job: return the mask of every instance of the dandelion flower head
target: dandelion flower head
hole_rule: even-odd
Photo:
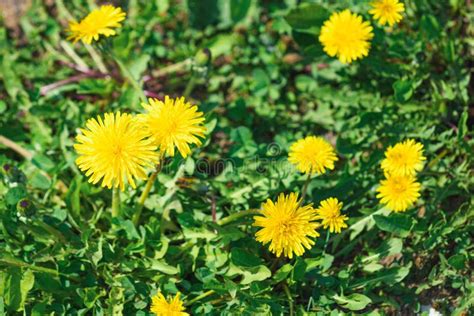
[[[282,193],[278,197],[277,201],[273,202],[269,198],[262,206],[261,214],[254,217],[254,225],[261,228],[256,234],[256,239],[263,244],[269,244],[269,250],[278,257],[282,255],[291,259],[293,255],[300,256],[305,252],[305,249],[310,249],[315,242],[311,239],[319,236],[319,233],[315,230],[319,227],[319,223],[315,222],[316,218],[316,213],[311,205],[302,206],[298,200],[298,196],[295,192],[288,195]]]
[[[92,11],[82,20],[80,22],[72,21],[69,24],[69,35],[68,39],[73,40],[73,42],[81,41],[86,44],[91,44],[93,40],[98,41],[101,34],[107,37],[116,35],[115,29],[121,27],[120,22],[125,19],[126,14],[121,8],[117,8],[111,5],[104,5],[99,8]]]
[[[102,180],[101,186],[109,188],[118,187],[124,191],[125,184],[128,183],[135,189],[136,185],[134,179],[146,179],[146,168],[153,166],[158,162],[158,157],[157,148],[147,136],[135,118],[130,114],[118,113],[105,113],[104,118],[100,117],[89,119],[86,123],[86,128],[81,130],[82,133],[76,136],[76,143],[74,147],[79,156],[76,160],[79,169],[84,172],[89,178],[89,182],[95,184]]]

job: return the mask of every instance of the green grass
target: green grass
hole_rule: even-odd
[[[96,44],[90,48],[66,41],[67,20],[83,18],[92,8],[93,1],[35,1],[13,30],[0,26],[0,306],[0,315],[149,315],[150,297],[159,290],[168,296],[181,291],[188,313],[199,315],[290,315],[332,315],[357,313],[376,315],[421,313],[422,306],[431,306],[446,315],[467,315],[473,308],[473,151],[472,70],[474,50],[474,15],[468,1],[407,1],[403,21],[391,29],[378,27],[367,13],[370,1],[314,1],[297,5],[295,1],[206,0],[170,1],[119,1],[128,16],[117,36],[99,42],[117,56],[115,61]],[[110,111],[141,112],[142,92],[154,97],[187,95],[205,112],[208,135],[203,146],[194,149],[192,157],[168,159],[147,199],[138,226],[131,221],[145,182],[121,195],[122,217],[111,218],[111,190],[89,184],[75,164],[74,138],[87,119]],[[244,210],[256,209],[268,198],[275,200],[280,192],[300,192],[306,178],[287,163],[289,144],[306,135],[321,135],[334,144],[339,158],[334,170],[311,180],[305,200],[316,204],[332,195],[344,203],[343,212],[350,217],[348,230],[328,236],[323,229],[314,247],[299,258],[279,260],[255,239],[252,217],[235,215]],[[417,177],[422,185],[421,198],[406,213],[388,214],[379,203],[375,191],[384,174],[379,167],[386,147],[410,137],[422,143],[427,162]],[[325,14],[348,8],[360,14],[375,27],[369,57],[345,66],[323,52],[317,38]]]

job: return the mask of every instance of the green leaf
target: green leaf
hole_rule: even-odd
[[[293,273],[293,280],[298,281],[302,280],[305,274],[307,267],[308,266],[306,262],[300,258],[297,258],[296,262],[294,266]]]
[[[273,280],[275,280],[275,282],[280,282],[284,280],[289,275],[293,268],[294,267],[290,264],[286,264],[284,265],[276,271],[273,277]]]
[[[144,72],[147,68],[148,63],[151,57],[148,55],[142,55],[137,58],[133,58],[128,64],[127,66],[130,71],[131,74],[135,80],[140,80],[141,77]]]
[[[285,18],[288,23],[291,27],[295,29],[309,31],[313,33],[319,33],[319,29],[323,24],[324,21],[328,19],[330,15],[327,9],[318,4],[303,4],[292,10],[288,14]]]
[[[462,114],[460,119],[458,123],[458,141],[462,141],[462,140],[466,135],[469,131],[467,123],[468,117],[468,112],[466,111],[465,110]]]
[[[18,187],[14,187],[8,191],[5,197],[5,200],[7,204],[11,205],[15,205],[22,199],[26,197],[27,197],[27,193],[26,189],[22,186],[16,186]]]
[[[362,294],[355,293],[348,296],[338,295],[334,295],[333,298],[339,305],[345,308],[355,311],[361,310],[365,308],[368,304],[372,302],[370,298]]]
[[[51,180],[43,174],[37,171],[35,172],[34,172],[30,180],[30,183],[34,188],[46,190],[51,186]]]
[[[48,157],[41,154],[37,154],[33,157],[32,162],[32,163],[42,170],[46,171],[47,172],[52,171],[56,166],[56,164],[50,159]]]
[[[464,269],[466,267],[465,262],[466,264],[466,257],[462,254],[458,254],[451,256],[448,260],[449,265],[450,265],[455,268],[455,269],[460,270]]]
[[[320,256],[319,258],[311,258],[305,259],[306,265],[307,263],[306,271],[309,271],[315,269],[316,267],[320,267],[322,272],[326,271],[331,267],[334,260],[334,256],[331,255],[326,253],[324,256]]]
[[[420,22],[421,30],[426,34],[429,39],[434,39],[438,38],[441,34],[440,30],[441,28],[438,21],[436,17],[430,14],[423,14]]]
[[[242,278],[241,284],[246,285],[244,284],[249,284],[256,281],[261,281],[271,277],[271,271],[265,266],[262,265],[254,268],[251,268],[250,271],[245,271],[243,275],[243,280]]]
[[[362,288],[374,285],[382,282],[390,286],[396,283],[400,282],[408,275],[410,271],[410,267],[393,267],[393,268],[382,270],[378,272],[373,276],[359,279],[353,282],[350,286],[350,288]]]
[[[260,281],[267,279],[271,277],[271,272],[266,266],[262,265],[256,267],[242,268],[231,263],[227,272],[226,276],[232,277],[237,275],[241,275],[242,279],[240,283],[243,285],[249,284],[253,282]]]
[[[403,80],[401,79],[396,81],[393,85],[394,92],[394,96],[397,101],[403,103],[409,100],[413,94],[414,91],[413,82],[412,80]]]
[[[388,216],[378,215],[374,215],[374,219],[376,224],[379,229],[404,237],[408,236],[409,233],[413,225],[413,221],[411,217],[407,215],[401,214],[393,213]]]
[[[78,293],[79,295],[82,299],[82,301],[87,308],[93,308],[95,304],[95,303],[100,297],[105,296],[105,295],[104,291],[97,287],[86,287],[88,288],[84,288],[78,289]]]
[[[217,23],[219,21],[220,13],[218,1],[212,0],[188,0],[187,3],[189,18],[192,26],[197,28],[202,29],[209,25]]]
[[[20,308],[22,299],[21,288],[21,268],[10,268],[6,269],[2,276],[3,297],[8,311],[16,311]]]
[[[68,190],[66,196],[65,201],[68,208],[74,218],[74,219],[78,220],[80,217],[81,209],[80,192],[82,181],[82,177],[83,176],[77,175],[71,182]]]
[[[241,248],[233,248],[231,251],[231,259],[234,264],[238,266],[247,267],[252,267],[257,266],[261,264],[261,259],[250,252]]]
[[[22,275],[20,287],[21,294],[20,311],[24,309],[25,302],[28,294],[31,289],[33,288],[35,279],[34,273],[30,270],[26,270]]]
[[[151,266],[150,267],[151,270],[156,270],[169,275],[174,275],[178,273],[179,271],[180,270],[176,267],[170,265],[165,262],[163,261],[165,260],[158,260],[150,259]]]
[[[230,0],[230,4],[231,18],[234,23],[238,22],[244,18],[245,18],[248,12],[251,5],[251,0]]]
[[[388,240],[386,240],[374,251],[375,253],[368,256],[362,259],[363,264],[364,263],[371,262],[378,260],[379,260],[384,257],[401,253],[403,247],[403,243],[401,239],[397,238],[392,238]]]

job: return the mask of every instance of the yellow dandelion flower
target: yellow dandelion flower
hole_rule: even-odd
[[[387,173],[394,175],[414,175],[418,171],[422,170],[423,166],[423,161],[427,159],[423,155],[423,145],[411,139],[406,140],[406,141],[398,143],[394,146],[390,146],[385,153],[385,158],[381,164],[381,168]]]
[[[69,24],[69,40],[73,40],[74,43],[80,40],[86,44],[91,44],[93,40],[97,41],[102,34],[107,37],[116,35],[114,28],[120,28],[121,26],[120,22],[125,19],[126,14],[121,8],[117,8],[111,5],[102,5],[99,9],[95,9],[82,20],[79,22],[71,21]]]
[[[184,159],[191,153],[190,144],[202,145],[201,141],[198,137],[203,138],[207,128],[203,125],[204,120],[203,113],[198,111],[197,106],[185,101],[184,97],[178,98],[174,100],[166,96],[164,101],[150,98],[148,103],[141,103],[147,113],[138,116],[154,142],[164,154],[171,156],[175,156],[175,146]]]
[[[412,175],[398,176],[388,174],[386,179],[381,181],[380,186],[376,189],[379,193],[377,196],[382,204],[386,204],[389,209],[397,212],[401,212],[405,211],[414,204],[420,195],[419,191],[421,187],[420,183],[416,182],[416,178]]]
[[[387,24],[391,26],[401,21],[403,17],[402,17],[401,13],[405,11],[404,4],[396,0],[378,0],[371,3],[372,9],[368,12],[373,15],[374,19],[378,20],[379,25],[383,25]]]
[[[86,124],[86,129],[81,129],[82,134],[77,135],[74,147],[79,155],[75,162],[81,170],[89,177],[89,182],[95,184],[102,180],[102,186],[110,188],[115,187],[120,187],[122,192],[127,181],[134,189],[136,187],[134,179],[142,179],[146,178],[146,167],[152,166],[158,162],[158,157],[157,148],[146,135],[141,127],[133,116],[129,114],[122,114],[118,111],[116,114],[110,113],[105,114],[104,119],[97,117],[97,119],[89,119]]]
[[[279,258],[282,254],[291,259],[293,255],[300,256],[305,252],[305,248],[310,249],[315,242],[309,237],[318,237],[319,233],[315,230],[319,227],[319,223],[313,222],[316,218],[316,214],[311,204],[304,206],[300,205],[297,193],[290,193],[287,197],[283,193],[278,196],[277,202],[275,203],[269,199],[262,205],[261,216],[254,216],[254,226],[262,227],[256,234],[256,240],[260,242],[264,245],[270,243],[269,250]]]
[[[288,159],[290,163],[294,164],[299,171],[305,173],[315,173],[320,174],[324,173],[326,169],[334,170],[334,163],[338,160],[334,148],[325,140],[321,137],[309,136],[305,138],[297,141],[290,146],[289,155]]]
[[[166,299],[162,293],[158,292],[155,296],[152,297],[152,303],[150,311],[157,316],[188,316],[189,314],[185,312],[185,307],[184,309],[183,303],[180,299],[180,293],[177,293],[176,296],[168,301]]]
[[[345,228],[349,226],[344,222],[349,219],[346,215],[342,215],[341,211],[343,204],[342,202],[339,202],[337,198],[329,198],[320,202],[320,206],[316,210],[317,214],[316,218],[322,220],[322,224],[324,229],[328,228],[332,234],[333,232],[340,233],[342,228]]]
[[[370,39],[372,39],[373,35],[372,31],[373,29],[369,22],[363,21],[361,16],[353,13],[349,10],[342,11],[333,13],[330,17],[329,20],[325,21],[321,30],[319,38],[325,52],[332,57],[336,56],[342,63],[347,64],[368,55],[370,47]]]

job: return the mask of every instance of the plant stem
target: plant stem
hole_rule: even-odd
[[[60,275],[74,281],[78,281],[80,280],[76,277],[65,274],[62,273],[55,270],[38,266],[26,263],[20,260],[15,258],[11,258],[3,257],[4,258],[0,258],[0,264],[4,264],[6,265],[18,267],[27,268],[33,271],[40,272],[41,272],[58,276]]]
[[[434,159],[428,163],[427,169],[429,170],[430,169],[438,163],[449,151],[446,149],[444,149],[441,153],[436,156],[435,159]]]
[[[120,215],[120,190],[117,186],[117,188],[113,188],[112,193],[112,217],[119,217]]]
[[[161,157],[159,163],[156,167],[155,169],[148,179],[144,190],[141,195],[135,210],[132,220],[133,223],[136,227],[138,225],[143,208],[146,200],[155,182],[158,175],[161,171],[163,167],[164,161],[164,157]]]
[[[325,255],[326,251],[328,245],[330,233],[329,228],[327,231],[325,243],[323,251],[323,255],[324,253]]]
[[[284,284],[283,282],[283,287],[284,291],[287,296],[289,305],[290,313],[289,315],[292,316],[294,315],[294,312],[293,299],[291,295],[291,293],[286,282]]]
[[[162,68],[153,72],[152,73],[153,77],[160,77],[168,75],[168,74],[176,72],[184,69],[188,67],[192,64],[192,58],[188,58],[182,61]]]
[[[90,70],[88,66],[82,58],[78,56],[74,50],[69,43],[61,39],[60,44],[60,45],[68,56],[70,57],[79,68],[79,69],[88,71]]]
[[[141,195],[138,203],[136,207],[135,212],[132,219],[134,225],[136,226],[139,222],[140,218],[144,205],[145,202],[157,177],[158,173],[159,172],[155,170],[150,176],[147,182],[144,190]]]
[[[84,46],[92,58],[94,62],[99,70],[101,72],[105,74],[109,72],[108,71],[102,59],[95,49],[90,45],[86,44],[84,44]]]
[[[310,169],[308,176],[303,186],[302,191],[301,199],[301,203],[303,203],[307,193],[308,186],[310,182],[312,174]]]
[[[217,223],[222,226],[234,221],[238,219],[243,217],[252,215],[256,215],[260,214],[260,211],[256,209],[249,209],[251,210],[247,210],[235,213],[228,216],[218,221]]]
[[[210,290],[198,296],[191,300],[187,301],[185,305],[187,306],[191,305],[196,302],[211,295],[215,293],[215,291],[214,290]]]
[[[23,157],[28,160],[30,160],[33,158],[33,154],[26,149],[16,143],[8,138],[7,138],[2,135],[0,135],[0,144],[1,144],[11,149]]]
[[[39,220],[34,223],[34,224],[38,224],[37,225],[45,230],[58,239],[63,243],[66,243],[66,240],[64,236],[60,231],[48,224],[40,220]]]
[[[192,91],[193,90],[196,83],[197,79],[195,74],[193,74],[190,80],[187,84],[185,90],[183,94],[184,97],[187,98],[189,97]]]
[[[142,102],[147,102],[147,99],[143,90],[141,86],[133,76],[133,75],[128,68],[124,65],[122,61],[116,57],[111,51],[107,52],[111,55],[118,65],[123,75],[136,91],[139,95],[140,98]]]

